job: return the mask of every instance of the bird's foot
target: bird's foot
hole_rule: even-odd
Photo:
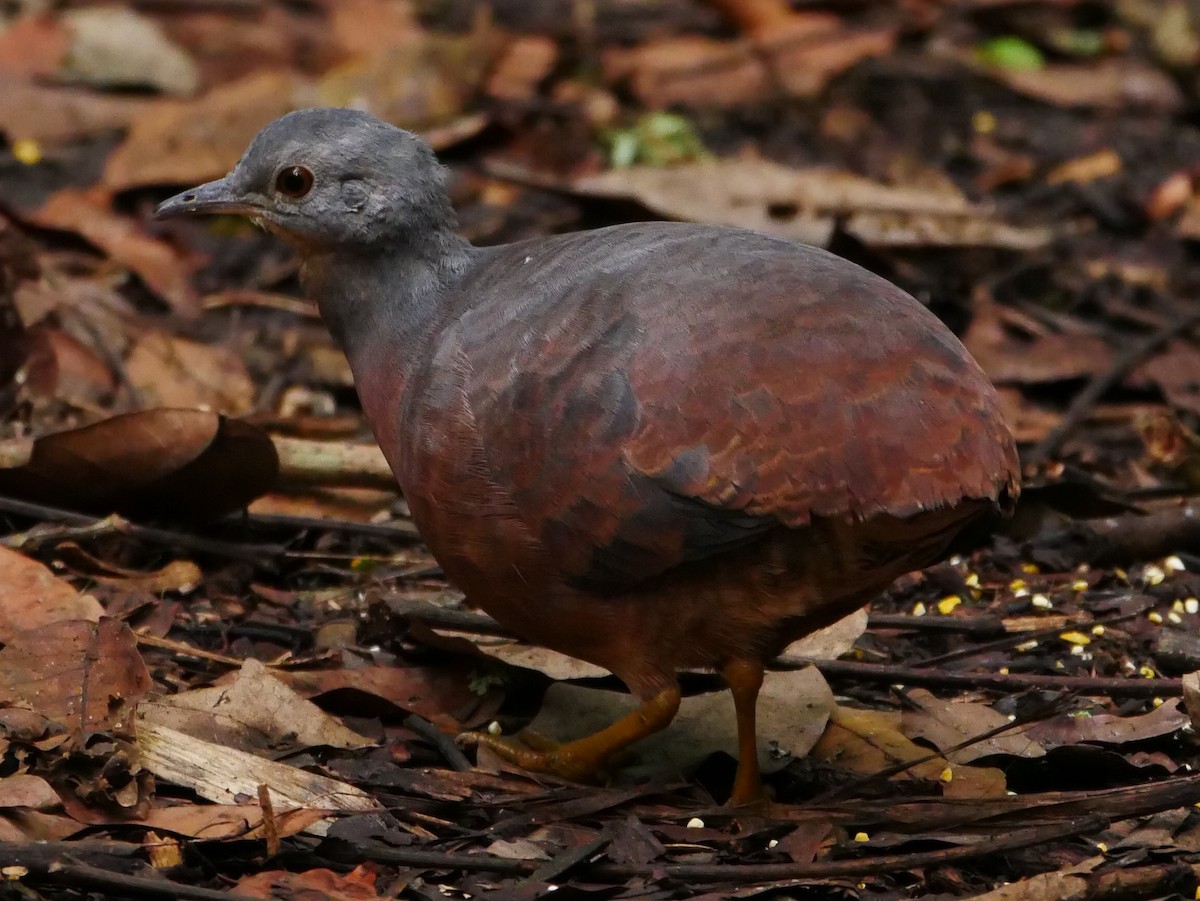
[[[515,739],[478,732],[469,732],[458,736],[458,744],[486,747],[508,762],[530,771],[550,774],[573,782],[592,782],[603,761],[573,743],[562,743],[532,730],[523,730]]]

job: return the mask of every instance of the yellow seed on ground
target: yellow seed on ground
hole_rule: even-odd
[[[1039,593],[1032,596],[1030,602],[1033,607],[1040,609],[1050,609],[1054,606],[1051,600],[1048,596]]]
[[[1068,631],[1060,634],[1061,639],[1069,643],[1076,645],[1086,645],[1090,643],[1091,637],[1079,631]]]
[[[1020,567],[1022,572],[1028,575],[1040,574],[1040,569],[1036,564],[1030,563],[1023,563]]]
[[[1163,562],[1163,568],[1169,571],[1178,572],[1186,571],[1186,566],[1180,557],[1175,554],[1166,558]]]
[[[1143,678],[1152,679],[1156,677],[1156,673],[1153,668],[1147,665],[1142,665],[1138,670],[1138,672]]]
[[[1106,630],[1105,626],[1101,624],[1097,624],[1092,627],[1092,634],[1095,636],[1102,636],[1105,634]]]
[[[1147,615],[1148,620],[1155,624],[1163,624],[1163,617],[1158,611],[1150,611]]]
[[[24,165],[29,166],[37,165],[42,159],[42,151],[38,141],[30,139],[18,139],[11,144],[11,151],[15,159]]]
[[[917,616],[924,616],[927,612],[926,605],[922,602],[916,602],[912,609],[912,615]]]
[[[858,832],[854,837],[854,841],[862,843],[870,841],[868,833],[864,832]]]
[[[694,817],[687,822],[686,827],[689,828],[704,828],[705,824],[703,820],[697,817]]]
[[[964,578],[964,584],[970,588],[980,588],[980,579],[977,573],[972,573],[967,574]]]
[[[962,603],[962,598],[958,596],[947,596],[938,601],[936,606],[939,612],[944,615],[948,615],[958,606]]]
[[[997,126],[997,120],[995,116],[992,112],[985,110],[979,110],[974,113],[972,117],[972,127],[976,133],[985,135],[994,132]]]
[[[947,766],[940,774],[941,781],[948,783],[952,781],[953,776],[953,772],[951,766]]]
[[[1027,584],[1025,580],[1021,579],[1014,579],[1009,584],[1009,588],[1015,592],[1027,588]]]
[[[1072,587],[1073,591],[1078,592],[1086,591],[1089,587],[1089,585],[1087,581],[1081,579],[1073,582]]]

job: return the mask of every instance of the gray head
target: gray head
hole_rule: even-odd
[[[198,186],[162,202],[154,213],[159,218],[188,214],[227,213],[242,214],[307,250],[324,250],[389,241],[417,241],[427,235],[452,229],[456,224],[439,165],[431,150],[420,137],[357,110],[329,108],[298,110],[274,120],[260,131],[234,169],[224,178]]]

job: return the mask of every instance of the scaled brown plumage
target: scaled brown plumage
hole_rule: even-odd
[[[637,224],[481,249],[460,240],[435,160],[417,137],[350,110],[313,110],[290,114],[264,129],[231,175],[164,202],[159,213],[234,211],[249,213],[298,245],[305,257],[306,287],[349,356],[365,411],[434,556],[471,601],[528,638],[610,669],[645,703],[635,714],[580,742],[534,749],[486,736],[476,737],[523,765],[581,779],[593,773],[612,753],[669,722],[679,704],[677,669],[708,666],[727,675],[737,707],[742,758],[732,800],[745,803],[759,795],[753,709],[765,662],[789,642],[861,606],[900,574],[935,561],[967,523],[1015,498],[1018,467],[1014,445],[986,377],[951,333],[908,294],[864,270],[819,249],[745,230],[671,223]]]

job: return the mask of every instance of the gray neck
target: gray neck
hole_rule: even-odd
[[[419,348],[431,337],[443,312],[447,289],[457,283],[469,264],[473,247],[450,229],[424,234],[411,241],[399,239],[381,244],[313,253],[305,258],[302,278],[307,295],[317,303],[323,320],[345,352],[356,374],[359,364],[365,365],[373,354],[385,353],[393,366],[399,361],[420,360]]]

